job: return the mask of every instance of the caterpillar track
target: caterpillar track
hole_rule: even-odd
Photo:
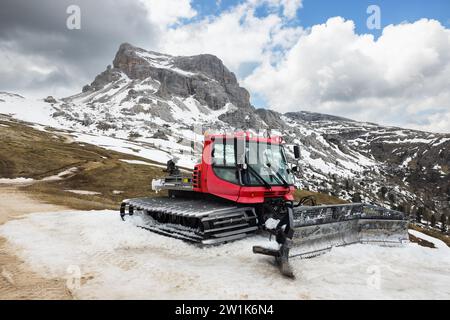
[[[216,244],[243,238],[253,233],[258,229],[255,211],[253,207],[231,205],[214,202],[206,200],[194,199],[152,198],[138,198],[123,201],[120,209],[120,213],[123,220],[132,217],[133,222],[138,226],[157,233],[187,241],[204,244]]]

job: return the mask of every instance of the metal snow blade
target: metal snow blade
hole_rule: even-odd
[[[334,247],[360,243],[373,243],[390,246],[397,246],[408,241],[407,227],[408,223],[403,214],[399,212],[371,205],[359,204],[346,204],[342,205],[304,206],[289,208],[287,217],[280,221],[276,229],[269,231],[276,236],[276,240],[279,245],[278,249],[274,248],[258,246],[253,246],[253,253],[274,256],[276,263],[283,275],[292,278],[296,277],[289,263],[289,259],[294,257],[309,258],[325,253]]]
[[[294,233],[289,257],[300,257],[305,258],[317,256],[328,251],[332,248],[338,246],[342,246],[359,243],[371,243],[389,246],[397,246],[408,241],[409,238],[407,230],[408,222],[403,213],[372,205],[358,204],[345,204],[343,205],[305,206],[294,208],[293,221],[293,225]]]

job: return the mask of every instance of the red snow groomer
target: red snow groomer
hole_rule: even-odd
[[[168,190],[168,197],[154,197],[130,199],[122,201],[120,211],[122,220],[131,215],[140,217],[132,220],[140,227],[165,235],[187,241],[210,245],[241,239],[259,231],[268,233],[275,236],[276,246],[271,245],[266,248],[258,246],[253,247],[254,253],[264,254],[274,256],[284,276],[294,277],[288,262],[289,257],[311,257],[325,252],[333,247],[357,243],[379,243],[390,245],[408,241],[407,221],[402,213],[376,206],[363,204],[351,204],[316,206],[312,198],[302,198],[299,203],[294,203],[294,173],[298,171],[298,167],[288,163],[286,151],[281,137],[261,137],[245,132],[244,133],[205,135],[201,163],[196,165],[192,174],[182,174],[173,161],[168,161],[166,178],[151,181],[154,191]],[[300,159],[300,150],[298,146],[293,146],[294,159]]]

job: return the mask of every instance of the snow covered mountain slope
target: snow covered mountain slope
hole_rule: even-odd
[[[299,112],[283,114],[264,109],[256,109],[251,105],[249,93],[239,85],[234,74],[227,69],[217,57],[210,55],[179,57],[144,50],[128,44],[122,44],[113,60],[113,64],[95,78],[91,84],[84,86],[81,93],[62,99],[47,98],[38,102],[8,93],[0,93],[0,112],[22,120],[71,131],[74,139],[122,152],[129,153],[161,162],[175,156],[179,158],[182,166],[191,167],[198,161],[199,147],[205,131],[248,129],[258,132],[269,129],[274,133],[283,135],[288,144],[300,144],[302,151],[300,184],[303,188],[328,193],[350,200],[374,203],[410,212],[420,209],[436,214],[448,213],[450,194],[450,135],[435,134],[353,121],[345,118],[307,112]]]
[[[350,197],[349,190],[356,199],[360,193],[364,201],[372,201],[409,212],[421,207],[430,213],[449,213],[450,187],[450,135],[435,134],[393,127],[385,127],[370,123],[363,123],[345,119],[303,112],[286,114],[282,117],[289,125],[300,129],[304,136],[299,140],[304,146],[304,161],[315,175],[329,174],[324,190],[333,190],[335,194],[345,197]]]

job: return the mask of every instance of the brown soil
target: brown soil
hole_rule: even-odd
[[[23,262],[14,253],[12,249],[5,239],[0,236],[0,299],[4,300],[9,299],[72,299],[72,296],[67,288],[65,279],[53,279],[45,278],[28,269]],[[0,186],[0,225],[5,223],[13,219],[17,219],[21,216],[33,212],[43,212],[67,210],[67,208],[48,204],[40,202],[29,197],[23,192],[19,191],[16,186]]]
[[[423,239],[413,236],[415,235],[409,234],[409,241],[415,243],[416,243],[421,246],[431,248],[435,248],[435,245],[432,243]]]

